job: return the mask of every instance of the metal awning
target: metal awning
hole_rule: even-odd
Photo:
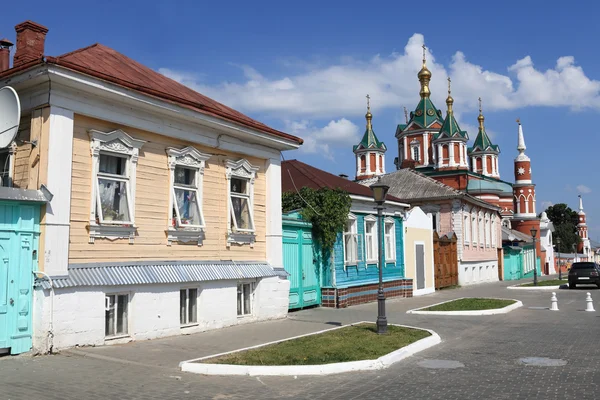
[[[25,202],[29,202],[46,203],[50,201],[47,197],[42,190],[35,190],[18,188],[8,187],[0,187],[0,200],[18,201]]]
[[[71,264],[68,268],[68,276],[52,277],[54,288],[64,288],[84,286],[112,286],[133,285],[200,282],[206,281],[231,280],[281,276],[280,272],[272,268],[267,262],[238,262],[230,261],[208,262],[175,262],[161,261],[152,263],[145,262]],[[51,288],[48,280],[41,279],[37,282],[45,289]]]

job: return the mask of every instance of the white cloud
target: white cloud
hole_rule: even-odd
[[[345,118],[337,120],[332,120],[325,126],[321,128],[313,126],[308,120],[294,121],[285,121],[286,131],[292,134],[304,138],[304,145],[300,147],[300,151],[311,154],[319,153],[329,159],[334,159],[331,152],[333,147],[346,147],[350,144],[357,144],[360,139],[360,134],[359,127]]]
[[[243,111],[274,115],[288,119],[346,117],[355,117],[364,113],[366,93],[371,95],[374,114],[385,108],[401,109],[404,105],[410,110],[415,104],[419,87],[416,75],[421,65],[423,35],[415,33],[408,41],[402,53],[393,53],[388,56],[370,55],[370,59],[361,60],[340,56],[336,64],[313,63],[297,60],[297,66],[293,65],[294,60],[288,60],[284,66],[290,72],[285,76],[266,76],[249,65],[238,66],[243,74],[243,80],[209,84],[191,74],[161,68],[160,72],[232,107]],[[447,91],[446,78],[450,73],[456,112],[476,111],[478,96],[483,98],[484,110],[504,110],[527,106],[566,106],[576,110],[585,107],[600,109],[600,82],[588,78],[572,56],[559,57],[554,68],[543,71],[536,69],[530,56],[526,56],[507,67],[506,71],[495,72],[470,62],[462,51],[457,51],[448,65],[439,64],[428,49],[427,64],[432,73],[431,89],[434,102],[443,108]]]
[[[579,193],[583,194],[587,194],[592,192],[591,188],[587,187],[589,186],[582,185],[578,185],[576,188]]]
[[[549,207],[553,206],[554,205],[553,202],[549,201],[542,201],[541,206],[542,204],[542,210],[544,211]]]

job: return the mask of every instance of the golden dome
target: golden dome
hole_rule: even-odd
[[[449,77],[447,78],[448,84],[448,96],[446,100],[447,107],[448,109],[448,113],[451,113],[452,111],[452,106],[454,102],[454,100],[451,95],[451,78]]]
[[[367,123],[367,128],[369,129],[371,128],[372,120],[372,114],[370,110],[370,97],[367,93],[366,99],[367,97],[367,112],[365,115],[365,116]]]
[[[423,60],[422,67],[418,74],[418,78],[420,82],[421,86],[420,94],[421,98],[425,98],[430,96],[429,84],[432,74],[428,69],[426,65],[426,59],[425,54],[426,48],[423,44]]]
[[[431,73],[428,69],[424,62],[422,68],[419,72],[418,75],[419,80],[426,79],[431,79],[432,74]]]
[[[485,119],[482,113],[482,100],[479,96],[478,100],[479,104],[479,114],[477,119],[478,119],[479,124],[479,128],[482,129],[484,128],[484,119]]]

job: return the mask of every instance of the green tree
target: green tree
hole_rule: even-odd
[[[350,211],[351,201],[350,197],[347,192],[337,189],[321,188],[317,190],[306,187],[302,187],[299,192],[284,192],[282,198],[282,206],[283,212],[288,212],[294,210],[301,210],[301,215],[305,221],[312,223],[313,229],[313,235],[324,251],[329,253],[336,241],[338,233],[344,229]]]
[[[548,217],[553,223],[555,230],[553,234],[554,240],[555,244],[560,237],[560,244],[557,250],[563,253],[571,253],[573,250],[573,245],[577,245],[580,239],[577,233],[578,214],[564,203],[560,203],[551,206],[546,209],[546,213]]]

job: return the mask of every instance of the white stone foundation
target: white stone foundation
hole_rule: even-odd
[[[485,261],[464,262],[459,263],[459,285],[463,286],[488,282],[494,282],[499,281],[498,274],[498,264],[497,260]]]
[[[256,284],[252,304],[252,315],[240,317],[237,314],[237,281],[218,281],[183,284],[165,284],[130,286],[90,287],[79,287],[55,290],[52,318],[51,315],[51,290],[36,289],[34,293],[34,332],[33,345],[34,351],[45,353],[49,351],[51,346],[54,351],[76,346],[93,346],[200,332],[240,324],[272,319],[284,318],[287,314],[290,282],[276,277],[253,280]],[[128,336],[117,339],[105,339],[105,294],[129,294],[128,317]],[[198,323],[187,327],[180,327],[180,288],[198,288]],[[52,319],[53,335],[48,335]]]

